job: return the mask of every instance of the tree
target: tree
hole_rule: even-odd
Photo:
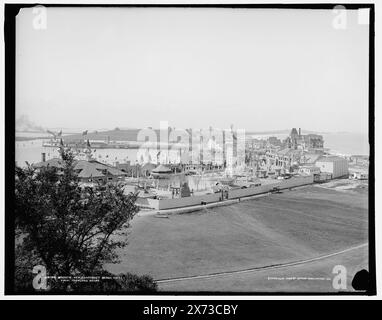
[[[105,262],[119,262],[115,249],[125,247],[127,243],[127,232],[131,220],[139,210],[135,204],[137,194],[125,195],[120,185],[107,184],[84,188],[80,186],[74,167],[75,162],[73,153],[68,150],[61,149],[62,169],[46,167],[38,171],[30,165],[26,168],[16,168],[15,181],[15,192],[16,202],[15,209],[16,245],[16,276],[20,280],[24,277],[23,269],[28,261],[39,262],[44,265],[49,276],[89,276],[107,274],[102,267]],[[58,284],[53,282],[53,287],[61,289],[67,289],[67,285]],[[114,289],[123,288],[123,282],[114,283]]]

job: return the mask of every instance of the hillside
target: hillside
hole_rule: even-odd
[[[367,195],[353,192],[341,192],[312,186],[305,188],[273,195],[224,207],[205,210],[191,214],[171,215],[168,219],[151,216],[139,216],[134,219],[128,245],[121,253],[121,264],[106,265],[111,272],[131,272],[151,275],[156,279],[163,279],[208,274],[263,266],[311,258],[338,251],[367,242]],[[177,290],[188,289],[177,286]]]

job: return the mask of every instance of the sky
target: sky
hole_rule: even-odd
[[[337,16],[332,10],[188,8],[47,8],[45,29],[36,28],[36,19],[42,17],[31,8],[20,10],[16,22],[16,117],[25,117],[39,126],[50,128],[72,128],[159,127],[160,121],[168,121],[170,126],[182,128],[228,128],[232,123],[235,127],[253,131],[278,130],[295,127],[316,131],[337,132],[342,131],[368,133],[368,82],[369,26],[357,22],[357,11],[346,11],[346,25],[344,29],[335,28],[333,23]]]

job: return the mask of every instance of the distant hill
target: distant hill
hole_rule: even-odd
[[[292,129],[282,129],[284,130],[280,130],[262,131],[246,131],[246,134],[249,135],[269,135],[276,134],[274,135],[281,134],[288,134],[290,133]],[[305,134],[320,134],[325,132],[309,131],[311,130],[309,130],[301,129],[301,133],[304,135]],[[297,130],[299,129],[297,128],[296,128]]]
[[[65,140],[69,141],[73,141],[86,139],[93,140],[102,140],[106,141],[109,139],[112,141],[137,141],[137,135],[141,129],[128,128],[124,129],[116,128],[112,130],[100,131],[92,131],[88,130],[87,134],[83,135],[82,133],[67,135],[65,135]],[[286,134],[290,133],[291,129],[283,129],[285,130],[262,131],[246,131],[246,135],[259,135]],[[315,132],[306,130],[302,130],[302,134],[317,133]],[[160,133],[160,129],[151,129],[154,130],[159,139]]]
[[[81,134],[66,135],[64,140],[80,140],[84,139],[95,140],[102,140],[107,141],[109,138],[112,142],[113,140],[120,141],[137,141],[138,132],[143,129],[120,129],[116,128],[116,129],[104,131],[88,131],[86,135]],[[161,130],[155,129],[158,138]]]

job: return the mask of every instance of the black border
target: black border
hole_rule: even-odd
[[[226,296],[230,295],[237,296],[249,295],[254,296],[264,295],[269,296],[333,296],[376,295],[376,268],[375,245],[375,147],[374,143],[375,131],[375,16],[374,3],[345,4],[347,3],[321,4],[316,3],[300,4],[37,4],[11,4],[5,3],[4,8],[5,69],[5,189],[5,286],[4,291],[5,295],[22,295],[14,291],[14,263],[15,257],[14,253],[15,237],[13,209],[15,199],[14,195],[15,141],[15,35],[15,19],[20,9],[42,5],[46,7],[89,7],[158,8],[216,8],[255,9],[332,9],[338,5],[342,5],[347,9],[370,8],[369,31],[369,140],[370,150],[369,183],[369,257],[370,289],[366,292],[331,292],[327,293],[317,292],[200,292],[155,292],[155,296],[166,295],[176,296],[187,295],[192,296],[211,295]],[[151,293],[108,293],[68,293],[64,295],[120,295],[125,296],[132,295],[137,296],[154,295]],[[40,296],[63,295],[53,293],[38,293],[34,294]]]

